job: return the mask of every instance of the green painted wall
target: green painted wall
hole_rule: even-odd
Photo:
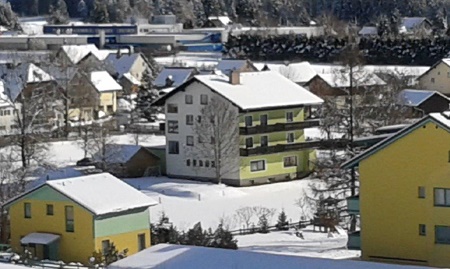
[[[48,201],[71,201],[71,200],[59,192],[50,187],[46,185],[44,185],[38,189],[28,194],[14,202],[15,203],[19,202],[23,200],[29,200]]]
[[[240,157],[240,180],[255,178],[266,177],[290,173],[304,172],[309,171],[309,161],[310,150],[306,150],[302,151],[296,151],[279,153],[275,154],[246,157]],[[264,171],[251,172],[250,167],[250,162],[259,160],[265,160],[266,166]],[[285,168],[284,165],[284,158],[289,156],[297,156],[297,166]]]
[[[260,115],[264,115],[264,114],[268,115],[268,125],[272,125],[278,123],[286,123],[286,113],[289,112],[294,112],[294,122],[299,122],[304,121],[304,112],[303,108],[294,108],[292,109],[283,109],[263,111],[256,112],[244,113],[240,115],[240,127],[245,127],[245,117],[248,116],[252,116],[253,118],[253,126],[261,125],[260,124]]]
[[[134,231],[146,229],[150,229],[149,209],[135,213],[116,216],[111,217],[104,219],[94,219],[94,235],[96,238],[131,232]]]
[[[298,131],[280,132],[268,133],[244,136],[240,136],[240,147],[245,149],[246,145],[246,138],[251,137],[253,138],[253,147],[259,147],[261,142],[261,136],[268,136],[269,142],[269,146],[274,146],[278,144],[287,144],[287,134],[292,132],[295,134],[295,138],[294,143],[298,143],[303,142],[305,141],[304,132],[303,130],[296,130]]]
[[[149,151],[156,156],[160,158],[160,164],[161,172],[162,174],[166,174],[166,158],[165,153],[166,155],[166,151],[165,147],[163,148],[148,148]]]

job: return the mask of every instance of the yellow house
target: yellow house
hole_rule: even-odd
[[[117,96],[122,90],[122,86],[117,82],[114,79],[107,71],[95,71],[90,73],[90,79],[95,88],[100,95],[99,99],[100,99],[98,110],[103,112],[107,115],[111,114],[117,111]]]
[[[407,127],[345,163],[342,168],[359,167],[360,178],[359,211],[361,219],[361,240],[362,258],[366,260],[414,264],[442,267],[450,267],[450,130],[450,112],[430,114],[414,124]],[[356,207],[354,199],[350,205]]]
[[[432,66],[428,71],[423,74],[418,78],[419,84],[421,89],[434,90],[446,95],[450,97],[450,58],[444,58]]]
[[[150,230],[149,207],[156,204],[154,200],[115,177],[107,173],[93,175],[57,180],[51,180],[35,188],[8,202],[5,207],[9,209],[11,245],[14,252],[22,253],[26,249],[39,259],[61,260],[65,262],[79,262],[87,265],[94,252],[103,252],[113,243],[119,251],[128,250],[130,255],[150,246]]]

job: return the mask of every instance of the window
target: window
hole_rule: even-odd
[[[193,162],[193,166],[197,166],[197,160],[194,159]]]
[[[200,123],[201,123],[202,119],[202,117],[201,116],[197,116],[197,122]]]
[[[31,218],[31,204],[29,203],[24,203],[24,217],[27,218]]]
[[[439,70],[438,75],[440,75],[440,71]]]
[[[437,206],[450,206],[450,189],[436,188],[434,190],[434,205]]]
[[[248,137],[247,139],[246,137],[246,148],[252,148],[253,146],[253,139],[252,137]]]
[[[107,107],[107,111],[108,113],[112,113],[113,111],[113,106],[112,105],[108,105]]]
[[[167,107],[167,113],[178,113],[178,106],[175,104],[168,104]]]
[[[146,243],[145,234],[138,234],[138,251],[140,251],[146,248]]]
[[[186,166],[190,166],[191,165],[191,161],[192,160],[188,159],[186,161]]]
[[[286,115],[286,122],[293,122],[293,112],[287,112]]]
[[[260,137],[261,141],[261,147],[267,147],[268,145],[268,136],[264,135],[266,136],[262,136]]]
[[[285,157],[284,160],[284,165],[285,169],[287,167],[293,167],[297,166],[297,156],[288,156],[290,157]]]
[[[447,77],[450,78],[450,72],[447,72]]]
[[[185,103],[188,104],[193,104],[193,96],[191,95],[185,95]]]
[[[251,172],[264,171],[265,169],[265,162],[264,160],[260,160],[258,161],[254,161],[250,162],[250,164]]]
[[[206,160],[205,163],[205,167],[209,167],[210,164],[209,160]]]
[[[260,125],[265,126],[268,124],[268,118],[267,114],[263,115],[260,115]]]
[[[47,204],[46,207],[47,211],[46,209],[46,215],[51,216],[55,215],[54,214],[54,208],[52,204]]]
[[[193,125],[194,119],[193,115],[186,115],[186,125]]]
[[[207,105],[208,103],[208,95],[204,94],[201,94],[200,98],[201,97],[200,103],[203,105]]]
[[[108,240],[103,240],[102,243],[102,253],[105,254],[107,253],[110,247],[110,241]]]
[[[169,141],[169,154],[179,154],[179,145],[178,141]]]
[[[192,136],[187,136],[186,138],[186,142],[187,146],[193,146],[194,144],[194,137]]]
[[[426,236],[426,225],[424,224],[419,224],[419,235],[422,236]]]
[[[66,228],[66,232],[74,232],[74,215],[73,206],[65,206],[65,212]]]
[[[418,197],[421,198],[425,198],[426,194],[425,187],[421,186],[419,186],[418,189]]]
[[[215,141],[215,137],[211,137],[210,142],[211,144],[215,144],[216,142]]]
[[[168,121],[168,133],[173,133],[177,134],[178,132],[178,121]]]
[[[214,168],[215,168],[215,161],[211,161],[211,167]]]
[[[431,78],[431,83],[435,83],[435,78]]]
[[[203,167],[203,161],[201,160],[199,160],[199,167]]]
[[[249,127],[253,126],[253,121],[252,116],[245,116],[245,127]]]
[[[435,243],[438,244],[450,244],[450,227],[448,226],[435,226]]]
[[[287,143],[294,143],[295,139],[295,134],[293,133],[288,133],[287,136]]]

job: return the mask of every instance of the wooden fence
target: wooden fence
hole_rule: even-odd
[[[236,230],[230,231],[232,235],[243,235],[252,234],[260,232],[261,228],[252,224],[252,226],[250,227],[240,229]],[[283,226],[286,229],[292,229],[290,228],[298,229],[305,228],[305,227],[313,224],[312,220],[307,220],[309,221],[303,221],[288,223],[287,225]],[[268,231],[277,231],[282,229],[278,229],[277,225],[272,225],[274,226],[268,226]]]

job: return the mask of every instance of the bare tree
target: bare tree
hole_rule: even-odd
[[[255,213],[255,212],[252,207],[240,207],[236,212],[237,219],[241,222],[239,223],[244,223],[246,228],[248,229],[250,226],[251,220]]]
[[[112,139],[110,135],[109,128],[110,127],[108,123],[96,123],[92,125],[92,135],[88,139],[89,153],[95,156],[95,160],[103,171],[107,170],[108,166],[108,160],[111,154],[107,149],[107,145],[112,143]]]
[[[200,117],[194,122],[194,134],[198,137],[198,141],[195,145],[191,153],[193,155],[197,155],[214,161],[211,165],[215,170],[215,178],[220,185],[222,183],[222,179],[231,173],[236,172],[238,168],[234,162],[239,155],[239,130],[237,129],[238,123],[238,113],[237,108],[230,103],[218,96],[214,96],[209,100],[208,104],[203,106],[201,110]]]

